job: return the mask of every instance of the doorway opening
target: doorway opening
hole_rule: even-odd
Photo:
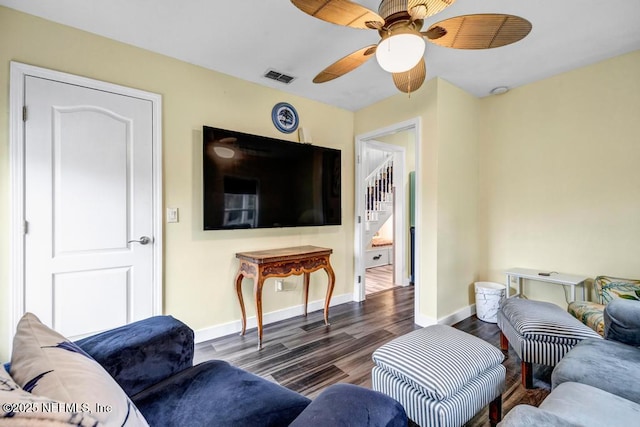
[[[401,233],[402,225],[397,223],[402,215],[401,210],[397,209],[398,205],[402,206],[405,196],[401,185],[406,155],[406,148],[401,145],[394,145],[393,141],[403,143],[407,136],[402,133],[396,133],[370,141],[364,143],[362,161],[365,174],[364,184],[365,198],[364,233],[363,233],[365,249],[364,253],[365,269],[364,284],[366,295],[390,289],[401,284],[395,278],[395,271],[402,267],[402,257],[395,257],[394,245],[401,244],[398,233]],[[391,143],[381,142],[382,139],[391,140]]]
[[[407,286],[415,282],[415,266],[413,261],[416,257],[414,218],[417,194],[415,185],[420,131],[420,120],[416,118],[356,137],[357,160],[356,169],[356,221],[355,254],[356,261],[354,295],[354,300],[361,301],[369,294],[399,286]]]

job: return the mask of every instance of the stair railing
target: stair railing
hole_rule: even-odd
[[[366,215],[366,221],[378,221],[380,212],[388,210],[393,200],[393,155],[391,154],[367,176],[365,180],[366,192],[366,201],[365,205]]]

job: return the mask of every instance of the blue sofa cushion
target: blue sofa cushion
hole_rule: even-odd
[[[610,302],[606,307],[604,311],[604,318],[605,328],[604,335],[606,340],[612,340],[637,347],[640,347],[640,301],[636,301],[623,299],[617,299]]]
[[[634,347],[613,341],[598,339],[581,341],[560,361],[553,371],[552,376],[552,388],[556,388],[560,384],[567,382],[576,382],[589,385],[640,404],[640,388],[634,385],[640,383],[640,351]]]
[[[221,426],[259,426],[263,427],[276,426],[287,426],[309,405],[310,400],[286,388],[233,366],[224,361],[215,360],[205,362],[183,371],[132,397],[133,401],[151,426]]]
[[[301,413],[289,427],[330,426],[371,427],[407,427],[408,419],[405,411],[400,403],[381,393],[375,392],[350,384],[337,384],[327,388]]]
[[[132,396],[149,387],[182,370],[192,366],[194,350],[193,337],[193,331],[183,323],[170,316],[157,316],[123,326],[77,341],[76,344],[103,366],[106,371],[117,381],[127,395]]]

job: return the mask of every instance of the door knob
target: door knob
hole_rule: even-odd
[[[129,240],[128,243],[139,243],[142,245],[146,245],[152,242],[152,240],[151,238],[146,236],[142,236],[139,240]]]

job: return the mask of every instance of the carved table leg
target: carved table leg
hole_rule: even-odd
[[[236,277],[235,283],[236,291],[238,299],[240,306],[242,317],[242,330],[240,335],[244,335],[246,331],[246,315],[241,286],[244,275],[239,271]]]
[[[258,350],[262,349],[263,326],[262,309],[262,290],[264,282],[264,278],[260,271],[255,279],[254,292],[256,304],[256,314],[258,333]]]
[[[327,264],[325,268],[324,268],[328,276],[328,283],[326,297],[325,296],[324,316],[325,324],[329,326],[328,316],[329,310],[329,306],[334,287],[335,283],[335,274],[329,262],[329,260],[327,257]]]
[[[307,314],[308,296],[309,289],[310,275],[310,273],[309,272],[305,272],[304,275],[303,285],[304,295],[304,315],[306,318]]]

